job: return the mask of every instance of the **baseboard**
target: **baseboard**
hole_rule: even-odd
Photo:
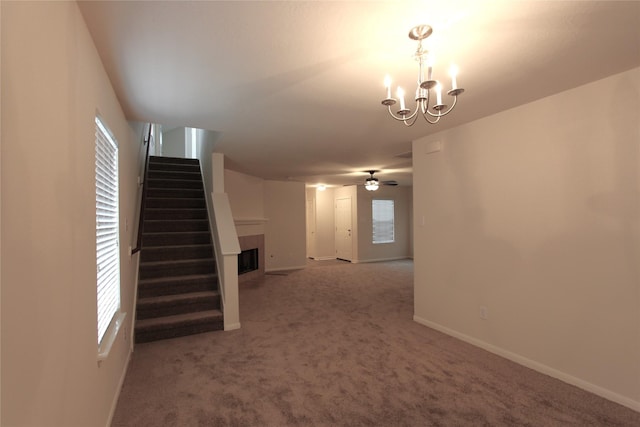
[[[275,272],[284,271],[288,271],[304,269],[307,266],[305,265],[302,265],[298,266],[292,266],[288,267],[276,268],[265,269],[265,273]]]
[[[414,315],[413,320],[418,323],[459,339],[497,355],[534,370],[562,381],[629,408],[636,411],[640,412],[640,402],[636,401],[632,399],[568,374],[551,367],[496,346],[446,327],[439,324]]]
[[[312,257],[310,258],[316,261],[322,261],[331,260],[335,260],[336,258],[335,256],[331,257],[332,256],[329,256],[325,257]]]
[[[240,321],[236,323],[226,324],[224,326],[224,331],[228,331],[240,329],[241,327]]]
[[[120,378],[118,384],[116,392],[114,396],[106,425],[106,427],[110,427],[113,419],[119,398],[128,370],[128,368],[133,350],[134,349],[130,348],[128,353],[126,362]]]
[[[406,256],[402,256],[400,257],[385,258],[373,259],[369,259],[351,260],[352,263],[367,263],[380,262],[393,261],[406,259],[410,258]]]

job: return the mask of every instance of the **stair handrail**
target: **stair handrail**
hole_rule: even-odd
[[[143,227],[144,213],[146,201],[147,193],[147,180],[148,174],[149,154],[151,142],[152,134],[152,130],[153,124],[149,122],[148,127],[148,131],[145,136],[143,140],[143,144],[146,144],[145,163],[143,175],[142,188],[142,192],[140,208],[140,213],[137,234],[137,240],[136,247],[131,250],[131,255],[135,254],[141,250],[141,246]]]

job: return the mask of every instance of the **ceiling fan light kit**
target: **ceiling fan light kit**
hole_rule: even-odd
[[[457,67],[452,65],[450,70],[451,80],[451,89],[447,91],[447,95],[454,97],[451,106],[443,103],[442,96],[442,84],[432,76],[433,64],[429,57],[429,52],[422,47],[422,41],[431,35],[433,31],[432,27],[428,25],[419,25],[412,28],[409,33],[409,38],[418,42],[418,46],[414,56],[419,65],[418,80],[418,85],[415,96],[416,106],[413,112],[405,106],[404,90],[399,86],[396,93],[400,101],[399,109],[394,113],[391,109],[398,101],[391,96],[391,78],[387,75],[384,82],[386,90],[386,98],[381,101],[382,105],[387,106],[390,115],[395,119],[402,122],[407,126],[412,126],[420,114],[429,124],[435,124],[444,116],[448,114],[455,108],[458,95],[463,93],[465,89],[457,87]],[[429,105],[433,100],[432,89],[435,93],[435,102],[430,108]],[[426,67],[427,71],[426,80],[424,73]]]
[[[365,184],[365,186],[366,190],[371,191],[375,191],[379,188],[379,184],[378,179],[373,177],[373,174],[377,171],[370,170],[372,171],[367,171],[370,173],[370,177],[366,179]]]

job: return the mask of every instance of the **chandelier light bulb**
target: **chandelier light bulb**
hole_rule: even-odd
[[[457,81],[458,67],[454,64],[452,64],[450,68],[450,73],[452,85],[452,90],[458,89],[457,88]]]
[[[391,77],[387,74],[384,79],[384,85],[387,91],[387,99],[390,99],[391,97]]]
[[[400,100],[400,110],[405,110],[405,103],[404,94],[405,96],[404,90],[400,87],[398,87],[397,91],[397,95]]]

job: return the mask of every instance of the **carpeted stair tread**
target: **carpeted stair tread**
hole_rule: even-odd
[[[188,179],[201,180],[201,174],[194,169],[193,171],[182,171],[166,170],[162,168],[157,167],[149,170],[149,175],[150,173],[149,179],[154,179],[161,176],[172,177],[182,177]]]
[[[152,236],[158,234],[166,235],[177,234],[209,234],[209,231],[147,231],[141,234]]]
[[[173,246],[177,244],[209,244],[211,241],[209,230],[205,231],[173,231],[169,232],[165,231],[151,232],[147,232],[143,233],[143,249],[150,246],[154,247],[165,246]]]
[[[165,171],[188,172],[200,172],[199,166],[194,164],[176,163],[165,163],[149,162],[149,172]]]
[[[156,207],[145,210],[145,219],[198,219],[207,218],[207,209],[203,207],[202,208],[190,207],[185,208],[173,207]]]
[[[143,298],[139,298],[136,309],[136,319],[139,321],[146,319],[162,317],[167,317],[182,314],[211,310],[220,308],[220,295],[211,289],[206,291],[201,291],[173,294],[150,296]]]
[[[144,279],[156,277],[179,276],[198,274],[206,274],[215,273],[216,269],[214,257],[208,258],[186,259],[151,261],[139,262],[139,279]]]
[[[139,299],[150,297],[166,295],[172,295],[184,293],[211,291],[217,291],[218,287],[218,276],[214,273],[208,274],[195,274],[175,276],[167,276],[155,277],[139,280],[138,295]]]
[[[177,157],[165,156],[149,156],[149,162],[151,163],[162,164],[171,163],[184,164],[199,165],[198,159],[188,158]]]
[[[157,208],[168,209],[173,208],[177,209],[206,208],[206,202],[204,198],[192,198],[170,197],[154,197],[148,195],[146,202],[146,208]]]
[[[212,320],[214,321],[221,320],[223,315],[220,310],[208,310],[206,311],[202,311],[177,315],[153,318],[137,320],[136,325],[136,331],[149,330],[157,330],[168,326],[187,325],[193,323],[198,323],[202,321]]]
[[[177,245],[168,245],[150,246],[146,246],[145,249],[150,249],[171,248],[182,248],[184,249],[196,247],[206,247],[210,246],[210,242],[206,244],[193,244],[181,245],[183,244]]]
[[[148,236],[159,235],[202,235],[204,234],[209,235],[209,231],[197,231],[175,232],[164,232],[158,231],[160,232],[145,232],[144,235],[150,235]]]
[[[147,196],[151,198],[187,198],[200,199],[204,198],[204,190],[201,188],[194,189],[192,188],[172,188],[158,187],[160,188],[149,187],[147,190]]]
[[[144,232],[171,232],[204,231],[208,231],[209,227],[209,221],[205,218],[198,219],[145,219],[143,228]]]
[[[191,179],[169,178],[150,178],[147,180],[148,188],[151,189],[203,189],[202,181],[195,180]]]
[[[159,170],[157,171],[150,171],[149,180],[163,180],[167,179],[176,180],[182,180],[195,181],[200,182],[201,176],[199,173],[186,171],[167,171]]]
[[[213,262],[214,260],[212,256],[207,258],[201,258],[180,260],[165,261],[167,260],[159,261],[154,261],[140,262],[140,266],[149,267],[161,267],[170,264],[174,266],[197,264],[208,262]]]
[[[206,279],[217,280],[217,274],[213,273],[211,274],[198,274],[175,276],[167,276],[155,278],[140,279],[139,282],[140,285],[146,285],[163,284],[168,282],[172,282],[178,280],[184,281],[195,280],[204,280]]]
[[[217,297],[219,294],[215,291],[203,291],[199,292],[195,292],[172,295],[157,296],[155,297],[140,298],[138,301],[139,304],[149,305],[160,304],[171,302],[179,302],[188,300],[192,300],[211,297]]]
[[[145,220],[145,223],[152,223],[156,224],[164,222],[170,222],[168,223],[175,222],[183,223],[194,222],[207,222],[208,224],[208,219],[204,218],[199,218],[201,219],[159,219]]]
[[[177,211],[175,212],[183,211],[187,211],[191,210],[202,211],[206,212],[208,210],[205,208],[196,208],[188,207],[184,208],[162,207],[154,207],[146,209],[148,212],[163,211]],[[174,200],[176,199],[171,199]]]
[[[141,262],[149,262],[165,260],[196,259],[200,259],[205,258],[209,259],[213,257],[213,248],[211,244],[192,244],[188,245],[174,245],[152,246],[146,246],[144,251],[140,259]]]

